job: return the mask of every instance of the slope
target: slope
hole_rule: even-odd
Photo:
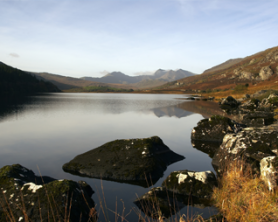
[[[41,92],[59,92],[60,90],[54,85],[52,83],[41,80],[39,80],[35,77],[21,70],[12,67],[0,62],[0,96],[3,97],[9,97],[26,95],[30,95]]]
[[[278,67],[278,47],[274,47],[247,57],[234,64],[218,70],[212,69],[212,71],[207,71],[202,74],[188,77],[164,85],[156,89],[163,90],[177,90],[187,92],[199,92],[203,93],[205,92],[229,90],[235,90],[241,86],[245,86],[250,88],[254,87],[258,89],[265,88],[263,87],[269,88],[278,89]]]

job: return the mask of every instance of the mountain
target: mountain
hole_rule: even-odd
[[[113,72],[108,74],[103,77],[99,78],[87,77],[83,77],[80,79],[91,81],[104,83],[125,84],[132,84],[133,87],[141,88],[144,87],[151,87],[161,85],[165,83],[165,82],[174,81],[188,76],[192,76],[196,74],[180,69],[175,71],[173,70],[165,70],[159,69],[152,75],[151,75],[129,76],[120,72]],[[145,83],[149,83],[147,85],[143,84]]]
[[[132,77],[127,75],[120,72],[112,72],[100,78],[87,77],[83,77],[79,79],[97,82],[106,83],[125,84],[135,83],[141,80],[141,76],[136,77]]]
[[[36,93],[45,92],[58,92],[60,91],[56,86],[51,83],[46,81],[40,80],[26,72],[12,67],[0,62],[0,96],[5,98],[9,97],[27,95],[31,95]]]
[[[247,89],[278,89],[278,47],[274,47],[263,51],[259,52],[250,56],[248,56],[242,59],[235,59],[229,60],[219,65],[207,70],[203,73],[199,75],[190,76],[179,80],[170,82],[156,89],[159,90],[175,90],[187,92],[200,92],[198,93],[216,91],[235,90],[245,87],[250,87]]]

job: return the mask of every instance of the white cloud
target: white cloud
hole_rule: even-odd
[[[8,54],[12,57],[17,58],[21,57],[17,54],[15,53],[12,53]]]

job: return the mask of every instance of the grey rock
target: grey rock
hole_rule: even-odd
[[[155,136],[149,138],[139,139],[117,140],[109,142],[99,147],[77,156],[69,162],[63,165],[64,171],[74,174],[96,178],[100,178],[108,180],[113,180],[140,185],[146,187],[147,187],[156,182],[159,178],[163,176],[163,172],[167,169],[167,166],[173,163],[184,159],[184,157],[170,150],[159,137]],[[146,178],[151,178],[151,181],[146,181]]]
[[[140,197],[136,199],[135,204],[144,214],[154,219],[167,218],[178,213],[181,209],[187,206],[192,206],[197,208],[204,209],[204,208],[212,205],[209,200],[197,198],[193,196],[183,195],[172,192],[162,187],[155,187]]]
[[[197,127],[194,127],[191,133],[191,139],[194,140],[208,141],[221,142],[226,134],[229,133],[233,133],[237,132],[241,130],[245,127],[245,125],[237,123],[235,121],[223,116],[215,115],[208,119],[204,119],[200,121],[197,123]]]
[[[213,166],[220,172],[224,170],[226,160],[232,161],[243,157],[246,161],[253,169],[255,173],[259,173],[259,162],[264,158],[268,156],[273,155],[274,156],[278,154],[278,131],[274,129],[270,126],[271,127],[266,127],[256,128],[252,127],[246,128],[236,134],[227,134],[224,138],[222,143],[219,149],[215,154],[212,161]]]
[[[258,126],[258,127],[262,126],[266,126],[272,124],[274,121],[274,113],[272,112],[260,111],[256,111],[254,112],[248,112],[247,114],[243,115],[243,118],[242,123],[247,125],[250,126]]]
[[[37,176],[30,170],[18,164],[15,164],[10,166],[6,166],[0,169],[0,187],[2,195],[0,195],[1,206],[0,207],[0,221],[6,221],[8,211],[13,216],[15,221],[24,221],[27,217],[29,221],[39,222],[44,221],[59,221],[96,221],[97,219],[94,209],[95,204],[91,197],[93,190],[87,183],[82,181],[76,182],[69,180],[58,180],[48,177],[41,177]]]
[[[276,156],[270,156],[263,158],[260,162],[260,166],[261,178],[266,184],[268,186],[269,190],[273,191],[277,186],[278,184],[278,157]]]
[[[186,195],[191,195],[200,198],[209,198],[212,194],[213,188],[218,185],[217,184],[216,178],[213,172],[209,171],[197,172],[195,171],[184,170],[180,171],[176,171],[172,172],[163,182],[161,186],[173,192]]]
[[[259,73],[259,75],[261,79],[261,80],[265,80],[269,78],[269,77],[273,75],[273,70],[268,66],[264,66],[266,67],[262,67]]]

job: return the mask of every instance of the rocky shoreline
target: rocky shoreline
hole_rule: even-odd
[[[253,174],[262,179],[270,190],[276,189],[278,181],[278,125],[275,121],[275,110],[278,106],[278,95],[274,93],[265,98],[260,100],[254,95],[246,95],[243,99],[237,100],[230,96],[219,101],[219,105],[226,112],[225,116],[216,115],[198,122],[197,126],[193,128],[191,134],[192,146],[197,149],[209,155],[212,159],[212,163],[217,175],[210,171],[197,172],[186,169],[172,172],[163,182],[160,187],[153,188],[133,202],[143,211],[148,204],[152,204],[155,198],[160,209],[149,207],[149,211],[144,213],[153,218],[169,217],[177,212],[171,208],[175,204],[179,209],[189,205],[201,208],[211,206],[210,200],[214,187],[218,186],[218,180],[231,162],[241,159],[252,168]],[[49,217],[55,217],[61,220],[78,221],[97,221],[95,205],[91,197],[94,191],[87,183],[82,181],[76,182],[68,180],[56,180],[50,177],[38,177],[30,170],[18,164],[7,166],[0,169],[0,178],[1,190],[0,221],[6,221],[11,218],[16,221],[30,220],[35,221],[48,220]],[[112,141],[78,156],[63,166],[64,171],[74,174],[103,179],[121,181],[146,187],[154,183],[162,176],[168,165],[185,158],[169,149],[158,136],[148,138],[121,140]],[[153,183],[146,182],[146,174],[150,177]]]

